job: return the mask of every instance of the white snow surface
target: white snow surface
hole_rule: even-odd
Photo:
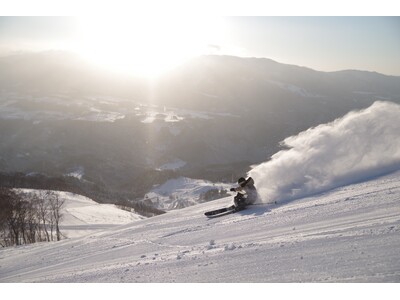
[[[254,205],[243,211],[221,217],[209,219],[203,215],[205,211],[230,205],[233,201],[230,197],[190,207],[99,232],[83,237],[56,242],[36,244],[0,249],[0,282],[400,282],[400,170],[390,174],[367,181],[336,188],[321,194],[275,204]]]

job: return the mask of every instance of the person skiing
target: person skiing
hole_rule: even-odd
[[[254,185],[254,180],[250,177],[246,179],[242,177],[238,181],[239,187],[235,188],[231,188],[230,191],[234,191],[238,193],[234,198],[234,205],[227,207],[208,211],[204,213],[207,217],[214,217],[221,216],[225,214],[232,213],[239,211],[243,209],[248,205],[254,204],[259,198],[258,193]]]
[[[236,196],[234,198],[234,202],[236,209],[242,209],[246,207],[248,205],[254,204],[258,199],[258,193],[254,185],[254,181],[250,176],[247,180],[243,177],[242,177],[238,179],[238,181],[239,187],[235,188],[231,188],[230,191],[238,192]]]

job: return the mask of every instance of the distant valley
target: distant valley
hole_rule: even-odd
[[[280,149],[280,141],[309,128],[331,121],[354,109],[366,108],[378,99],[400,103],[400,77],[360,71],[320,72],[306,68],[278,63],[268,59],[242,58],[226,56],[202,56],[190,61],[154,82],[108,73],[84,62],[74,55],[63,52],[45,52],[36,54],[23,54],[0,58],[0,155],[1,185],[34,188],[40,178],[47,178],[45,182],[59,182],[60,188],[86,195],[97,201],[112,203],[119,201],[140,201],[152,189],[170,179],[184,177],[229,183],[244,175],[252,165],[265,161]]]

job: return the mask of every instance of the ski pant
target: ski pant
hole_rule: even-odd
[[[246,197],[245,197],[241,194],[237,194],[234,198],[234,203],[236,207],[243,208],[247,205],[246,201]]]

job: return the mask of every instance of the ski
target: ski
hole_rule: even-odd
[[[207,212],[205,212],[205,215],[208,217],[215,217],[225,215],[230,213],[234,213],[238,211],[242,210],[245,208],[238,209],[240,208],[235,207],[235,205],[232,205],[232,206],[219,209]]]
[[[216,215],[230,211],[233,211],[235,207],[236,206],[229,206],[231,207],[227,207],[211,211],[205,212],[205,215],[208,216],[212,216]]]

